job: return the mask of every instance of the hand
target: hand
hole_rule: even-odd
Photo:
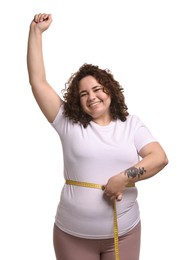
[[[104,185],[104,191],[105,195],[106,195],[112,200],[116,199],[117,200],[119,201],[122,200],[123,196],[123,191],[125,190],[126,186],[128,183],[127,177],[120,173],[114,176],[109,179],[106,185]]]
[[[41,14],[37,14],[35,15],[33,20],[31,24],[31,28],[36,28],[40,30],[42,32],[43,32],[48,29],[52,21],[52,17],[51,14],[39,13]]]

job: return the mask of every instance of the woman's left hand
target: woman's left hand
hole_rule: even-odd
[[[123,196],[123,192],[125,189],[128,182],[127,177],[120,173],[114,176],[109,179],[106,185],[104,185],[104,191],[105,195],[109,197],[112,200],[116,199],[118,201],[122,200]]]

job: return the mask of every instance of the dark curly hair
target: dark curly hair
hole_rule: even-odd
[[[101,84],[104,88],[104,92],[110,95],[111,99],[110,112],[113,120],[119,119],[122,121],[126,121],[126,117],[129,115],[127,106],[125,103],[125,98],[123,94],[123,89],[120,85],[119,82],[114,79],[114,77],[110,71],[106,69],[105,70],[101,69],[97,66],[90,64],[85,63],[80,67],[78,71],[71,76],[68,81],[64,90],[62,90],[64,99],[64,115],[75,123],[81,123],[85,128],[93,118],[91,116],[84,112],[80,104],[80,99],[78,86],[81,79],[89,75],[94,77],[100,85]]]

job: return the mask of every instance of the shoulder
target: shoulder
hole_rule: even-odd
[[[140,121],[140,119],[137,115],[133,114],[129,114],[127,117],[127,120],[132,121]]]
[[[134,124],[136,126],[138,124],[143,124],[141,120],[138,116],[134,114],[129,114],[131,115],[128,115],[125,122],[124,121],[125,124],[133,126]]]
[[[59,109],[57,114],[56,115],[55,119],[54,120],[51,124],[54,125],[56,124],[56,122],[60,121],[63,116],[64,112],[63,114],[64,110],[64,103],[62,103]]]
[[[64,115],[64,104],[62,103],[54,120],[51,124],[57,131],[61,131],[61,127],[65,124],[66,119]]]

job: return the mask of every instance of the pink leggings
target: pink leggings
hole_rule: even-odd
[[[86,260],[84,259],[91,260],[115,260],[114,245],[114,239],[86,239],[72,236],[62,231],[55,225],[54,226],[53,239],[56,258],[58,260]],[[119,248],[120,260],[139,260],[140,246],[141,228],[141,224],[139,223],[130,231],[124,235],[119,237]]]

